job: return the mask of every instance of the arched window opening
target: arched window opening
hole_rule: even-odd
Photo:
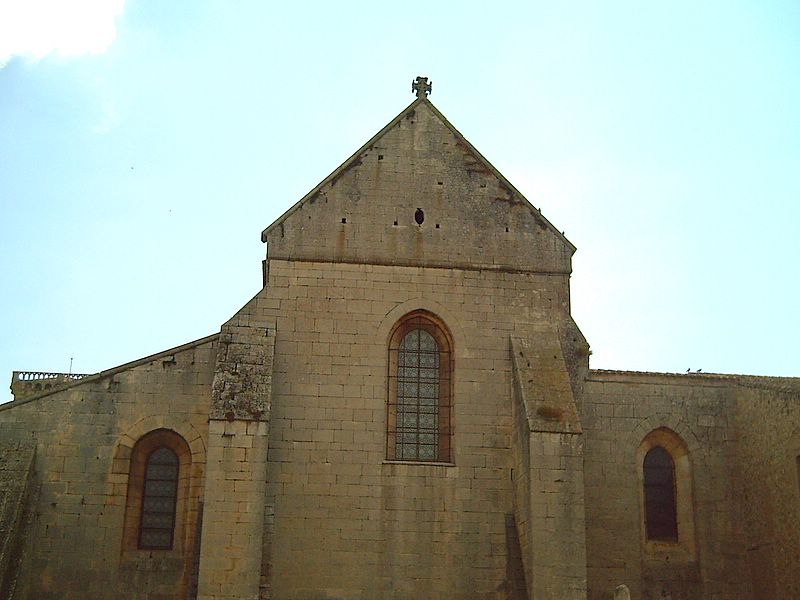
[[[166,429],[156,429],[141,436],[130,451],[128,471],[128,484],[122,543],[123,553],[134,553],[140,550],[151,550],[182,552],[187,549],[186,542],[192,537],[191,522],[195,515],[190,506],[190,481],[192,474],[192,452],[184,438],[174,431]]]
[[[650,431],[641,442],[636,453],[640,486],[640,510],[641,538],[644,552],[651,558],[676,561],[693,560],[696,556],[696,547],[691,458],[687,445],[679,435],[667,427],[659,427]]]
[[[405,335],[400,345],[398,355],[397,396],[397,435],[396,452],[397,458],[415,460],[434,460],[438,459],[439,435],[439,348],[433,336],[423,329],[413,329]]]
[[[450,339],[444,328],[433,315],[419,310],[403,318],[395,327],[390,339],[389,358],[389,394],[387,428],[387,455],[389,459],[415,461],[450,462],[452,458],[451,448],[452,426],[451,404],[452,392],[452,356]]]
[[[142,498],[138,545],[140,549],[172,549],[173,542],[179,473],[179,463],[177,455],[168,447],[161,447],[150,453],[146,462]]]
[[[674,462],[670,454],[660,446],[655,446],[647,452],[643,464],[645,519],[647,540],[672,541],[678,541],[678,533]]]

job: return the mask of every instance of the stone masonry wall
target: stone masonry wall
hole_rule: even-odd
[[[514,269],[529,271],[569,273],[573,246],[495,171],[450,127],[428,100],[413,104],[364,149],[338,169],[297,206],[265,231],[269,258],[465,268]]]
[[[736,518],[733,482],[736,440],[734,419],[735,395],[731,383],[695,375],[669,375],[592,371],[585,385],[581,414],[585,446],[584,450],[589,600],[607,600],[619,584],[628,585],[633,599],[659,600],[666,595],[687,600],[728,599],[748,600],[753,596],[744,556],[743,526]],[[646,546],[644,539],[640,480],[637,450],[647,433],[662,427],[675,431],[688,448],[694,504],[694,540],[681,540],[690,546],[689,552],[677,545]]]
[[[209,455],[200,566],[198,600],[258,600],[262,559],[261,552],[263,543],[262,534],[266,470],[268,424],[263,421],[229,421],[211,420],[209,426]]]
[[[736,496],[739,500],[739,522],[746,524],[744,544],[749,568],[748,572],[754,583],[754,600],[787,600],[800,598],[800,385],[796,382],[793,387],[765,386],[739,388],[737,392],[736,424],[739,437],[735,484]]]
[[[215,338],[208,338],[88,378],[65,389],[0,406],[0,438],[36,445],[36,470],[39,495],[14,598],[18,600],[146,600],[185,598],[191,577],[192,551],[202,486],[209,405],[215,357]],[[123,551],[122,541],[131,448],[141,435],[158,428],[172,429],[184,437],[192,451],[189,496],[175,551]]]
[[[29,533],[29,522],[32,510],[30,503],[35,501],[35,483],[33,479],[35,448],[34,444],[3,440],[0,444],[0,598],[11,598],[15,587],[23,554],[24,543]]]
[[[209,427],[208,451],[198,596],[198,600],[258,600],[262,581],[262,552],[264,544],[264,519],[272,377],[276,330],[274,321],[261,321],[253,312],[255,302],[251,301],[221,328],[212,394]]]
[[[507,516],[513,514],[511,431],[511,368],[508,339],[514,332],[527,336],[532,322],[558,322],[568,331],[567,276],[327,263],[298,263],[270,260],[268,286],[255,298],[250,319],[277,319],[267,480],[267,515],[275,515],[268,554],[264,558],[274,598],[364,598],[485,599],[516,598],[521,570],[518,553],[509,550]],[[438,315],[452,332],[455,356],[454,464],[412,464],[386,461],[387,345],[391,328],[404,314],[420,308]]]
[[[515,424],[515,435],[527,436],[527,442],[515,439],[514,452],[528,451],[527,457],[515,456],[517,467],[525,465],[525,472],[515,477],[515,508],[520,521],[529,524],[520,536],[526,550],[522,554],[528,578],[529,597],[539,600],[586,600],[586,556],[581,428],[557,329],[550,325],[534,326],[528,338],[511,337],[514,390],[514,412],[524,411],[525,424],[522,431]]]
[[[561,433],[534,431],[530,435],[531,469],[531,504],[533,573],[530,598],[537,600],[584,600],[587,596],[586,555],[582,443],[581,435],[573,433]]]
[[[531,501],[531,451],[530,446],[531,430],[525,398],[520,385],[514,380],[512,410],[512,448],[513,464],[512,468],[514,517],[516,522],[525,578],[527,598],[533,583],[533,562],[534,544],[531,533],[532,524]],[[518,377],[518,373],[514,373],[514,378]],[[513,353],[513,344],[510,349]]]

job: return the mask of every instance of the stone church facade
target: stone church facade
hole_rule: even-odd
[[[321,600],[392,599],[568,600],[655,599],[800,599],[800,379],[726,375],[643,373],[589,369],[589,346],[571,317],[569,280],[574,246],[457,131],[419,88],[416,100],[261,235],[267,246],[262,289],[213,335],[94,375],[14,373],[14,401],[0,406],[0,598],[19,600],[78,599]]]

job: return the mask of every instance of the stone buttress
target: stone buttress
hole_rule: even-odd
[[[271,382],[276,326],[269,322],[258,322],[248,309],[252,302],[222,327],[212,393],[212,403],[209,417],[208,456],[202,529],[198,600],[257,600],[260,594],[267,455],[271,400]]]

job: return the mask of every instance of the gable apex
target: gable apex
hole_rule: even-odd
[[[421,95],[406,107],[393,119],[316,186],[261,232],[261,241],[266,243],[269,233],[286,220],[290,215],[316,195],[325,185],[337,180],[341,175],[352,167],[358,162],[360,157],[371,148],[403,119],[413,113],[419,105],[425,104],[439,120],[471,153],[478,161],[522,202],[528,205],[531,211],[536,213],[539,219],[575,253],[576,248],[565,236],[541,214],[541,208],[537,209],[514,185],[481,154],[435,106],[426,95]]]
[[[416,99],[324,180],[262,232],[268,259],[418,266],[483,270],[490,269],[569,274],[574,247],[435,107],[426,97]]]

